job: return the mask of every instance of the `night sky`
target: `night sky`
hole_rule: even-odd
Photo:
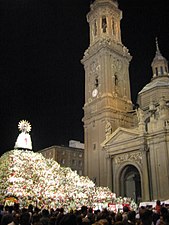
[[[89,10],[91,0],[0,0],[0,135],[0,154],[8,150],[13,149],[16,139],[19,133],[18,126],[18,122],[23,119],[28,120],[32,126],[31,136],[33,144],[33,150],[36,151],[54,145],[68,145],[69,140],[77,140],[83,142],[83,123],[82,123],[84,99],[84,71],[83,66],[80,62],[86,49],[89,45],[89,28],[86,19],[86,15]],[[151,68],[151,63],[155,55],[155,37],[158,37],[159,45],[162,55],[169,60],[169,8],[167,5],[167,0],[149,0],[145,1],[135,0],[119,0],[119,7],[123,12],[123,18],[121,22],[122,42],[129,50],[133,58],[130,67],[130,75],[132,98],[134,105],[136,102],[137,94],[150,80],[152,75]]]

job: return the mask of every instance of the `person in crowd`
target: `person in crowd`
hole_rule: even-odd
[[[127,225],[128,217],[129,208],[126,206],[124,206],[123,209],[122,215],[123,219],[124,220],[122,220],[124,225]]]
[[[1,213],[1,225],[10,225],[8,224],[13,225],[14,225],[14,220],[12,212],[13,212],[13,206],[9,206],[7,204],[4,208],[3,206],[4,209]]]
[[[40,221],[42,224],[43,225],[48,225],[49,221],[49,211],[47,209],[43,209],[42,211],[42,215],[40,219]]]
[[[156,225],[168,225],[169,223],[169,213],[166,207],[161,207],[160,214],[160,218],[157,220]]]
[[[14,205],[14,206],[10,207],[6,207],[2,206],[1,209],[1,216],[0,225],[169,225],[169,212],[166,206],[164,205],[160,207],[160,215],[155,209],[151,208],[141,207],[136,211],[129,210],[129,208],[124,207],[122,212],[117,212],[117,213],[110,211],[107,209],[97,210],[93,211],[93,209],[86,206],[82,206],[81,209],[71,210],[69,212],[65,212],[63,208],[54,209],[50,210],[50,208],[46,209],[45,208],[41,209],[36,207],[27,208]],[[135,215],[137,211],[137,216]]]
[[[0,205],[0,222],[3,214],[3,212],[4,206],[2,205]]]
[[[31,217],[29,212],[27,211],[25,210],[27,209],[24,209],[21,214],[20,217],[20,225],[31,225]]]
[[[59,225],[60,222],[64,216],[64,208],[59,208],[61,209],[57,209],[57,214],[56,221],[56,225]]]
[[[77,225],[76,220],[76,216],[73,214],[69,213],[65,215],[64,215],[61,220],[60,219],[59,225]]]
[[[123,219],[122,214],[121,213],[117,213],[115,216],[115,223],[113,224],[117,225],[121,224]]]
[[[109,225],[108,221],[106,219],[102,219],[100,220],[95,222],[93,225]]]
[[[94,210],[90,207],[88,210],[87,217],[90,221],[90,222],[92,225],[95,221],[95,217],[93,211]]]
[[[39,225],[40,221],[40,215],[35,212],[34,212],[32,216],[32,225]],[[42,224],[42,223],[41,222],[41,224]]]
[[[14,224],[16,225],[20,225],[20,213],[19,212],[15,212],[13,215]]]
[[[153,225],[153,222],[152,217],[153,219],[152,214],[153,214],[152,210],[146,209],[142,211],[140,215],[141,225]]]
[[[82,225],[82,219],[81,215],[80,215],[76,213],[76,224],[78,225]]]
[[[127,215],[127,223],[125,224],[130,225],[135,225],[135,220],[136,212],[134,211],[129,211]]]
[[[157,214],[160,214],[161,208],[161,202],[162,201],[158,200],[156,202],[155,210]]]
[[[11,214],[7,213],[9,214],[4,214],[1,219],[1,225],[16,225],[14,223],[14,219],[12,215],[13,214]]]

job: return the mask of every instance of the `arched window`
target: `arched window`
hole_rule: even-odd
[[[95,87],[97,88],[99,84],[98,77],[99,76],[96,76],[95,81]]]
[[[94,36],[97,36],[97,21],[95,19],[94,24]]]
[[[115,22],[113,16],[112,19],[112,35],[115,35]]]
[[[115,87],[116,86],[118,85],[118,77],[116,73],[114,76]]]
[[[158,69],[159,68],[155,67],[155,73],[157,77],[158,75]]]
[[[102,27],[103,33],[106,33],[107,27],[107,23],[106,16],[103,16],[102,19]]]
[[[160,66],[160,71],[162,76],[164,73],[163,68],[164,67]]]

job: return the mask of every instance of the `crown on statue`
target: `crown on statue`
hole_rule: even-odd
[[[19,131],[29,133],[31,130],[31,125],[28,121],[24,120],[21,120],[18,125],[18,127]]]

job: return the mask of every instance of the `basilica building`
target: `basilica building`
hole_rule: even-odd
[[[169,185],[169,81],[168,62],[162,55],[159,48],[158,42],[156,39],[156,52],[152,64],[152,78],[148,84],[138,93],[138,107],[134,109],[131,97],[129,71],[130,62],[132,58],[127,48],[123,44],[121,38],[120,20],[122,19],[122,13],[116,0],[95,0],[90,6],[90,10],[87,15],[87,19],[90,29],[90,41],[88,49],[84,53],[83,59],[81,61],[84,66],[85,74],[85,94],[84,115],[83,119],[84,125],[84,142],[85,146],[84,157],[84,173],[90,177],[98,186],[107,186],[118,195],[134,198],[137,201],[164,200],[169,199],[169,193],[168,189]]]

